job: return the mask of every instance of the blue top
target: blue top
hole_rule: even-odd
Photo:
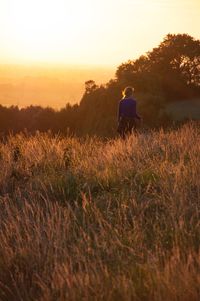
[[[124,98],[120,100],[119,106],[118,117],[118,121],[121,117],[125,117],[141,119],[139,115],[137,114],[136,109],[136,100],[132,97],[128,97],[130,98]]]

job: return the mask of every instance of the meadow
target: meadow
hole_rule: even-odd
[[[118,139],[105,140],[97,138],[80,139],[72,137],[54,136],[49,133],[31,136],[24,134],[9,137],[0,144],[0,301],[29,301],[33,300],[44,301],[84,300],[133,301],[200,301],[200,127],[198,122],[184,125],[177,129],[152,131],[131,136],[125,141]]]

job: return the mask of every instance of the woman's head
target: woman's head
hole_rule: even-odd
[[[123,91],[122,93],[124,98],[133,96],[134,88],[129,86],[130,87],[126,87]]]

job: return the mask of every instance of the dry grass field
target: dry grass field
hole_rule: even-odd
[[[148,301],[200,301],[200,134],[199,123],[189,123],[176,130],[152,132],[145,134],[133,135],[124,142],[118,139],[105,141],[95,138],[87,138],[81,141],[75,138],[53,137],[49,134],[37,134],[33,137],[24,135],[12,136],[0,144],[0,301],[60,301],[69,300]]]

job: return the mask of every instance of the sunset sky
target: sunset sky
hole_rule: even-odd
[[[74,65],[93,65],[116,66],[129,59],[135,58],[158,45],[167,33],[187,33],[196,38],[200,38],[200,0],[82,0],[0,0],[0,64],[5,63],[38,63]]]

